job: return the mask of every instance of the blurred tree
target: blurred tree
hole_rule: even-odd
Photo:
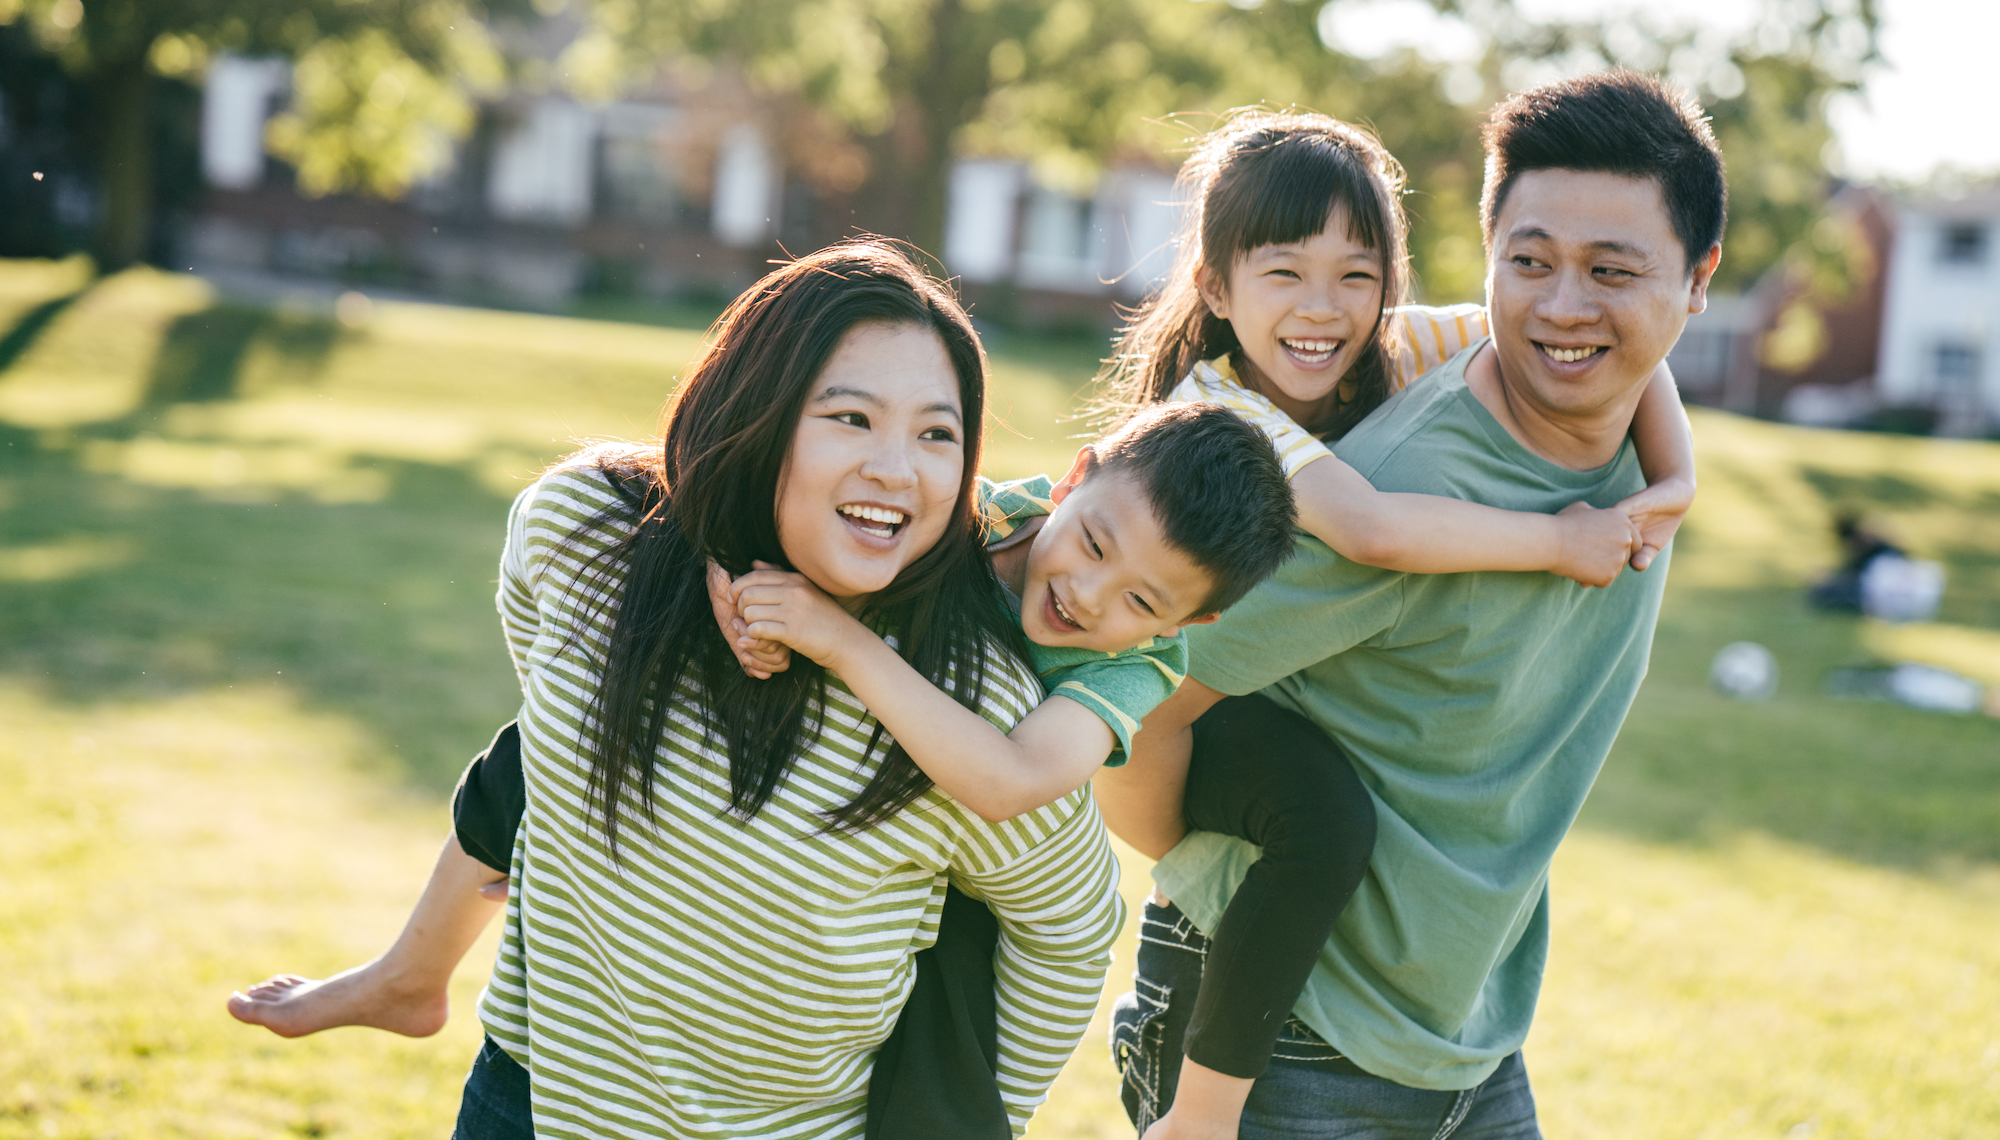
[[[0,0],[0,25],[25,19],[45,49],[59,58],[88,92],[100,195],[92,247],[101,270],[117,270],[147,255],[155,227],[155,133],[151,128],[158,76],[193,76],[219,51],[299,58],[308,83],[289,143],[307,189],[385,188],[423,172],[408,145],[393,145],[427,115],[445,130],[462,124],[463,104],[454,104],[448,84],[490,72],[490,53],[479,16],[491,6],[472,0],[238,0]],[[346,138],[335,124],[373,115],[379,125],[401,110],[403,126],[382,130],[337,161],[319,161],[318,154]],[[314,84],[313,75],[343,74],[367,74],[364,100],[343,100],[325,93],[340,86],[335,79]],[[403,92],[395,98],[373,86],[375,74],[397,76]]]

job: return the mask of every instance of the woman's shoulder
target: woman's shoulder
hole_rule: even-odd
[[[515,511],[570,521],[569,530],[593,524],[596,519],[607,523],[635,518],[644,511],[649,488],[656,486],[650,461],[657,457],[658,450],[623,442],[596,443],[561,459],[547,469],[517,497]]]

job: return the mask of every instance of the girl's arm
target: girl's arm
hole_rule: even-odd
[[[1002,821],[1051,803],[1081,786],[1109,756],[1117,740],[1108,724],[1081,703],[1057,696],[1045,700],[1007,734],[933,685],[881,639],[801,576],[760,564],[730,587],[747,629],[734,645],[740,652],[759,639],[781,642],[837,674],[928,776],[950,796],[991,823]]]
[[[1305,465],[1291,479],[1302,527],[1344,556],[1362,564],[1415,573],[1449,573],[1480,570],[1549,571],[1589,586],[1607,586],[1627,563],[1643,571],[1674,532],[1694,498],[1694,466],[1691,437],[1670,371],[1663,362],[1651,376],[1634,417],[1632,435],[1649,488],[1602,511],[1578,503],[1554,515],[1507,511],[1448,497],[1378,491],[1346,463],[1330,455]]]
[[[1631,435],[1649,487],[1617,504],[1640,530],[1642,541],[1631,562],[1634,569],[1644,570],[1671,539],[1692,504],[1696,491],[1695,464],[1690,426],[1670,371],[1664,361],[1654,372],[1636,410]]]

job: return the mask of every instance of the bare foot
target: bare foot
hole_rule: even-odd
[[[379,960],[318,981],[284,973],[232,994],[227,1004],[230,1014],[241,1022],[262,1026],[283,1037],[294,1038],[341,1026],[365,1026],[414,1037],[432,1036],[445,1025],[449,1012],[448,995],[442,987],[427,991],[400,984],[388,978]]]

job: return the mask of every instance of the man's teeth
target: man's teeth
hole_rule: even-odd
[[[1308,362],[1315,363],[1328,359],[1341,345],[1341,340],[1311,339],[1284,339],[1280,341],[1295,355]]]
[[[850,504],[837,507],[838,512],[859,522],[879,524],[875,526],[865,526],[861,528],[872,533],[883,535],[893,534],[909,517],[903,512],[884,508]]]
[[[1603,350],[1604,346],[1590,346],[1575,348],[1560,348],[1548,345],[1539,346],[1553,359],[1559,362],[1576,362],[1587,358]]]

